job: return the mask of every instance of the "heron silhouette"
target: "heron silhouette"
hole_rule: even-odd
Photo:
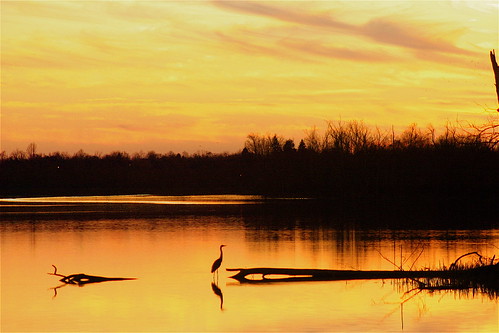
[[[213,262],[211,269],[211,273],[215,273],[215,271],[218,277],[218,270],[221,265],[223,258],[223,253],[222,248],[226,246],[227,245],[220,245],[220,257]]]

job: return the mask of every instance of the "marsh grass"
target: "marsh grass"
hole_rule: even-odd
[[[452,292],[461,297],[473,297],[479,294],[485,295],[491,299],[495,299],[499,298],[499,260],[495,260],[495,255],[491,258],[487,258],[476,252],[470,252],[459,257],[448,267],[443,266],[435,269],[433,271],[441,272],[443,276],[403,279],[398,282],[400,289],[405,290],[405,296],[415,291],[420,292],[439,293],[448,292]],[[468,259],[465,262],[464,258]]]

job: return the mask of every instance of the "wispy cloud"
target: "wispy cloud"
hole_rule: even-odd
[[[460,48],[454,45],[442,37],[435,37],[416,25],[411,25],[403,24],[384,18],[375,18],[363,24],[353,24],[337,19],[329,14],[307,12],[306,10],[300,11],[279,6],[253,2],[241,1],[217,1],[213,1],[215,6],[223,9],[261,16],[311,27],[316,27],[328,29],[345,34],[363,37],[369,39],[378,43],[410,49],[459,54],[472,54],[472,52]]]
[[[293,11],[282,7],[272,6],[265,4],[255,2],[241,1],[224,1],[214,0],[213,3],[217,6],[221,8],[232,10],[240,12],[268,17],[284,21],[307,25],[341,29],[346,30],[354,30],[357,28],[350,24],[335,20],[327,15]]]
[[[250,28],[240,28],[227,31],[219,31],[215,33],[216,38],[225,46],[247,54],[268,56],[301,62],[316,63],[323,62],[318,56],[322,57],[323,59],[332,58],[351,61],[370,62],[386,62],[399,60],[398,56],[392,53],[387,52],[383,52],[378,49],[363,45],[362,49],[355,45],[351,45],[345,46],[331,38],[327,39],[309,38],[300,31],[296,35],[292,35],[287,31],[250,30]]]
[[[381,62],[392,61],[397,59],[395,56],[380,52],[364,51],[342,47],[337,47],[326,45],[316,41],[285,40],[279,43],[281,45],[294,50],[310,54],[347,60],[351,60],[365,62]]]
[[[473,52],[462,49],[445,40],[441,37],[431,37],[424,31],[414,26],[405,25],[384,19],[377,18],[372,20],[358,28],[359,33],[364,36],[372,39],[377,42],[388,44],[410,49],[431,51],[456,54],[473,54]]]
[[[242,51],[247,52],[254,54],[261,55],[267,55],[300,61],[311,61],[306,59],[295,54],[291,54],[281,47],[282,48],[278,48],[275,44],[263,45],[255,41],[250,41],[246,38],[242,38],[230,35],[226,33],[216,32],[216,37],[225,44],[233,47]]]

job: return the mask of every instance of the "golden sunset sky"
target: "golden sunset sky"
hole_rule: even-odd
[[[498,106],[488,51],[499,48],[499,6],[496,0],[461,1],[457,0],[412,1],[55,1],[1,1],[1,149],[9,153],[35,142],[40,153],[59,151],[73,153],[80,149],[88,153],[119,151],[133,152],[154,150],[159,153],[188,151],[235,152],[241,149],[248,133],[279,134],[299,141],[307,128],[324,126],[326,120],[361,120],[374,127],[402,129],[414,122],[423,128],[430,124],[438,128],[450,121],[484,122]]]

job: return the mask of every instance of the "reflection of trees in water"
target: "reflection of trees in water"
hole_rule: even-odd
[[[403,226],[389,226],[385,228],[376,228],[371,225],[363,225],[361,221],[352,218],[342,220],[333,216],[330,221],[323,216],[315,216],[313,212],[306,216],[299,213],[291,216],[287,213],[277,214],[271,214],[255,216],[243,216],[245,235],[248,245],[253,251],[266,252],[277,252],[279,248],[283,250],[290,243],[297,247],[301,243],[307,246],[307,254],[311,257],[318,256],[331,261],[332,265],[325,267],[352,269],[364,268],[366,263],[373,261],[379,262],[383,255],[404,269],[418,269],[440,264],[448,260],[454,260],[456,251],[461,251],[463,243],[481,244],[470,248],[481,249],[485,254],[496,251],[497,234],[486,230],[425,229],[425,226],[414,225],[410,229]],[[433,224],[434,219],[429,219],[424,222]],[[349,266],[340,266],[344,261]]]

